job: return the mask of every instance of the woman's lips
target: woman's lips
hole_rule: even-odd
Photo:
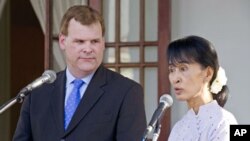
[[[175,92],[176,95],[180,95],[183,90],[184,89],[178,88],[174,88]]]

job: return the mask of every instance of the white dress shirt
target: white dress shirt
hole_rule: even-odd
[[[74,84],[72,82],[76,79],[69,71],[67,67],[66,72],[66,93],[65,97],[64,106],[66,106],[66,102],[74,86]],[[87,88],[87,87],[91,80],[94,74],[95,73],[93,73],[81,79],[85,82],[84,83],[81,87],[80,90],[81,98],[82,98]]]

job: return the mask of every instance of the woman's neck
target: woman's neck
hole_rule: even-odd
[[[204,93],[201,95],[197,97],[191,99],[187,101],[188,107],[193,109],[193,110],[197,115],[199,111],[199,107],[206,104],[212,102],[210,101],[214,101],[213,100],[212,94],[208,92],[209,93]]]

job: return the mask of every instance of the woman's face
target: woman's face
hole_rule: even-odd
[[[169,64],[169,77],[170,83],[171,83],[175,93],[177,99],[183,101],[189,101],[193,99],[196,99],[202,96],[203,93],[207,88],[206,84],[208,84],[207,77],[207,69],[203,69],[201,65],[197,63],[194,63],[180,62],[176,64]]]

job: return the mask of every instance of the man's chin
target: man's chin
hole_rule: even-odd
[[[96,69],[96,67],[90,66],[83,66],[85,67],[80,67],[80,70],[84,72],[88,72],[91,73],[95,71]]]

